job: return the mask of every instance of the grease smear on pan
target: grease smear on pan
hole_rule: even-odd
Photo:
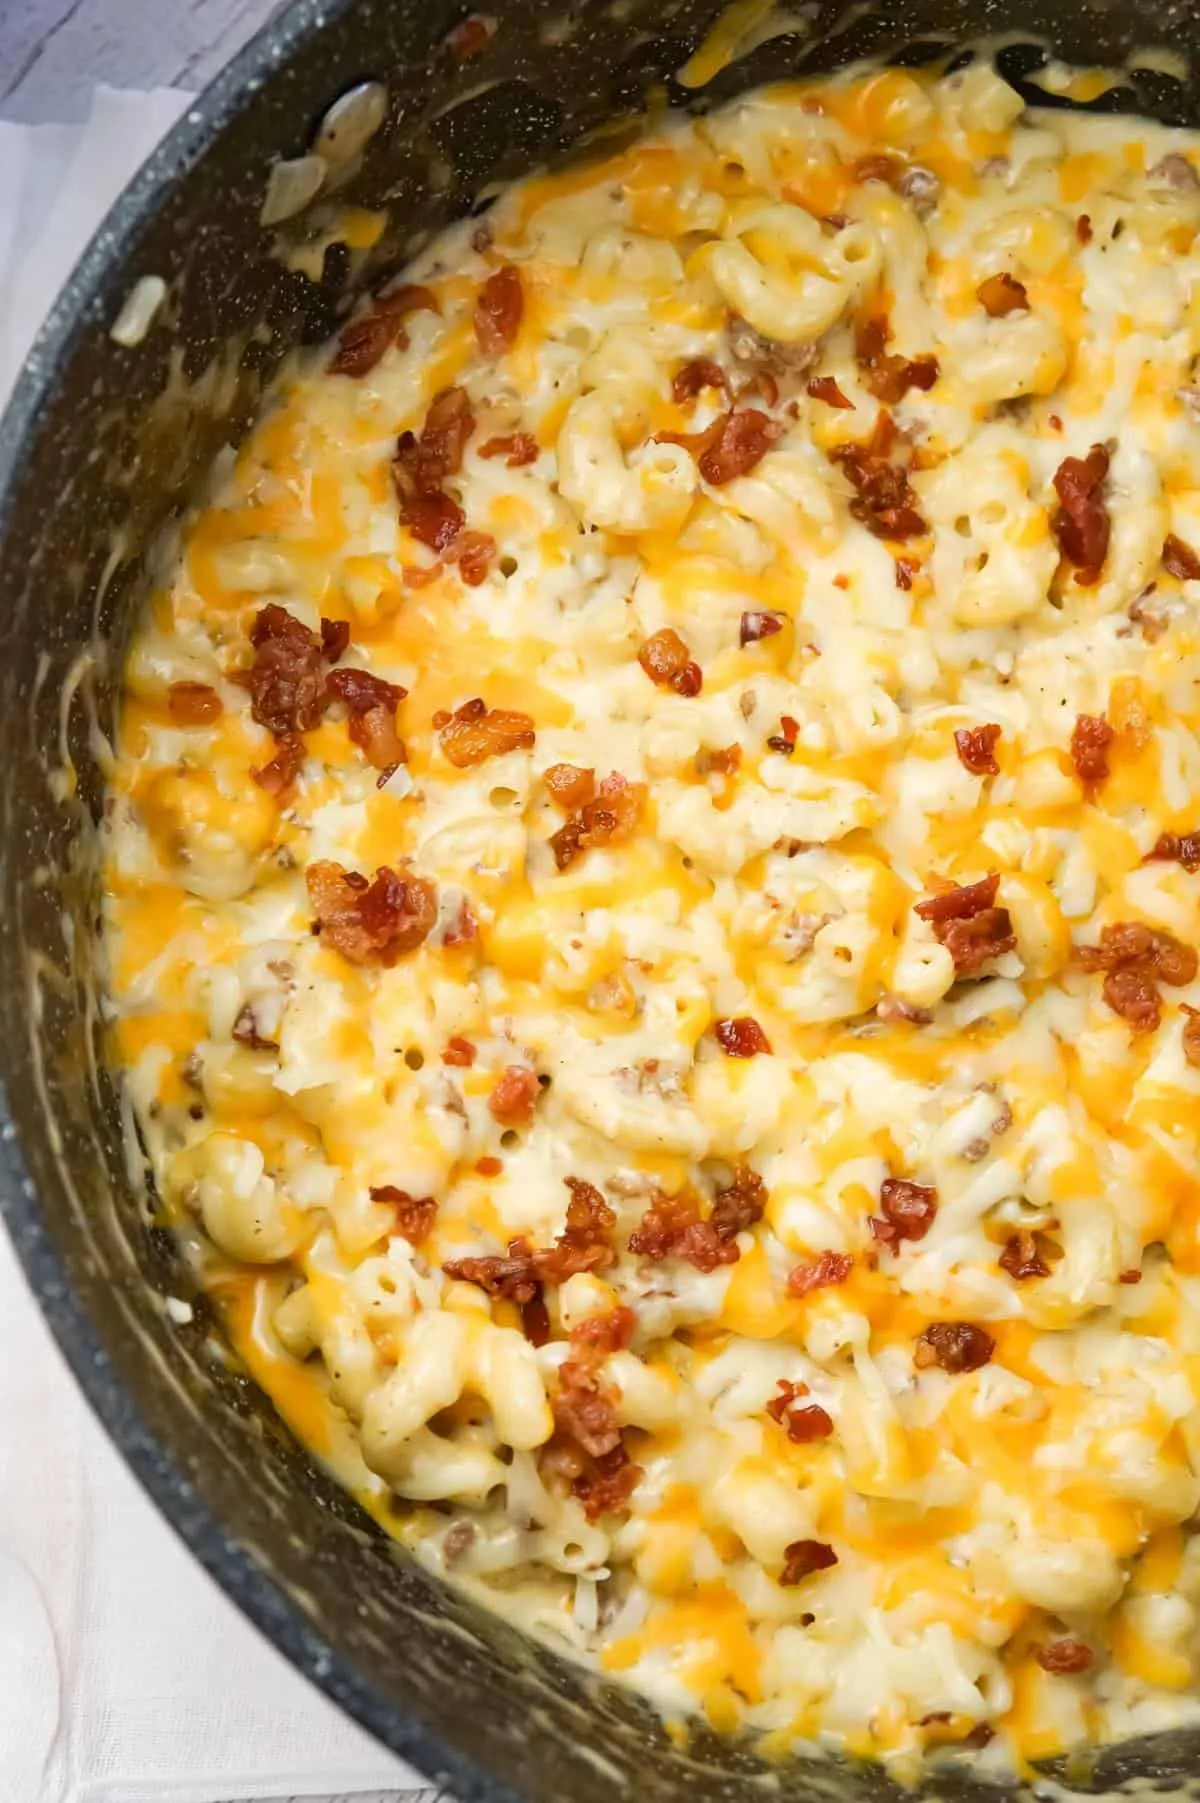
[[[966,1745],[997,1765],[1175,1722],[1193,1710],[1200,1636],[1200,1180],[1200,388],[1200,151],[1194,138],[1134,119],[1033,111],[985,65],[939,80],[884,70],[757,92],[700,121],[673,120],[613,158],[527,182],[448,234],[280,396],[197,516],[133,646],[107,836],[107,923],[116,1045],[167,1211],[207,1237],[206,1275],[240,1352],[302,1437],[427,1563],[679,1716],[893,1759]]]

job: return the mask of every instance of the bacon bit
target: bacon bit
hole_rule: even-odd
[[[368,763],[382,773],[380,781],[385,781],[399,766],[407,761],[407,750],[397,731],[393,711],[385,706],[369,708],[362,716],[352,716],[348,723],[348,735],[362,749]]]
[[[1061,505],[1050,523],[1063,557],[1076,566],[1075,581],[1079,586],[1093,586],[1099,578],[1108,550],[1110,534],[1110,520],[1101,491],[1109,471],[1110,457],[1106,445],[1095,444],[1086,459],[1066,458],[1052,480]]]
[[[488,276],[478,295],[474,312],[474,327],[480,348],[486,356],[498,356],[510,349],[517,337],[524,311],[524,296],[520,274],[513,265],[505,265]]]
[[[897,588],[906,592],[911,591],[915,577],[920,573],[921,566],[916,560],[901,556],[896,559],[895,566],[895,583]]]
[[[1075,224],[1075,235],[1080,245],[1086,245],[1092,241],[1093,231],[1090,215],[1083,214],[1077,217]]]
[[[977,297],[990,318],[1003,318],[1016,311],[1029,311],[1028,294],[1023,284],[1007,272],[1001,272],[986,279],[977,290]]]
[[[655,632],[638,648],[638,661],[646,674],[656,686],[667,687],[683,697],[693,697],[701,691],[703,679],[699,664],[691,660],[689,649],[682,638],[670,627]]]
[[[714,435],[698,457],[700,475],[711,485],[720,486],[747,473],[759,463],[781,434],[781,426],[760,410],[751,408],[728,412],[717,421]]]
[[[740,745],[735,744],[727,747],[701,751],[696,758],[696,767],[699,774],[706,774],[713,772],[722,775],[733,775],[740,769],[742,761],[742,751]]]
[[[870,439],[864,443],[838,446],[828,453],[830,461],[842,467],[856,494],[849,511],[877,537],[899,541],[924,534],[928,527],[917,510],[917,498],[910,485],[906,471],[888,460],[888,454],[898,438],[890,414],[881,413]]]
[[[696,1197],[683,1193],[673,1196],[661,1196],[653,1203],[631,1235],[628,1244],[631,1252],[657,1262],[673,1257],[687,1260],[703,1273],[710,1273],[720,1265],[736,1263],[741,1253],[735,1242],[721,1239],[711,1221],[700,1220]]]
[[[715,1035],[725,1055],[731,1058],[748,1059],[760,1054],[771,1054],[771,1047],[766,1035],[759,1023],[751,1017],[718,1018],[714,1027]]]
[[[408,430],[400,435],[391,468],[402,520],[416,538],[438,552],[445,552],[466,524],[462,507],[441,489],[444,479],[460,472],[465,447],[475,427],[475,418],[465,391],[455,386],[440,391],[431,402],[420,437]]]
[[[477,587],[483,582],[494,558],[497,548],[493,535],[464,529],[446,549],[444,555],[447,562],[457,563],[462,579],[468,586]]]
[[[581,1502],[587,1521],[593,1522],[626,1506],[633,1491],[643,1474],[642,1468],[632,1463],[623,1445],[619,1445],[610,1453],[590,1462],[587,1468],[572,1480],[572,1494]]]
[[[521,1318],[523,1335],[535,1348],[539,1348],[547,1343],[551,1336],[551,1325],[542,1287],[538,1285],[535,1294],[521,1306]]]
[[[443,753],[456,768],[465,769],[478,764],[493,756],[503,755],[514,750],[531,748],[536,741],[532,716],[516,711],[488,708],[481,698],[475,698],[461,705],[440,728],[440,740]]]
[[[445,1261],[442,1267],[444,1274],[454,1280],[468,1282],[482,1289],[489,1295],[501,1297],[523,1306],[533,1300],[540,1287],[536,1272],[533,1253],[525,1239],[515,1238],[509,1244],[506,1255],[472,1256]]]
[[[878,153],[858,159],[854,166],[855,177],[859,182],[880,181],[891,187],[894,192],[911,201],[918,216],[925,217],[936,208],[940,192],[940,184],[933,172],[920,165],[906,165],[899,157],[885,153]]]
[[[183,727],[210,725],[222,715],[223,707],[220,697],[210,685],[198,682],[182,681],[170,684],[167,696],[168,710],[174,723]]]
[[[1040,1249],[1038,1235],[1028,1230],[1020,1230],[1009,1237],[998,1260],[999,1266],[1017,1281],[1047,1277],[1050,1273],[1050,1268]]]
[[[233,678],[250,692],[252,718],[279,736],[311,730],[320,724],[326,704],[323,641],[283,607],[272,602],[258,612],[249,635],[255,654],[253,665]]]
[[[630,783],[616,772],[602,780],[594,799],[585,803],[549,840],[558,871],[565,870],[582,854],[593,847],[626,842],[632,837],[637,826],[646,792],[644,785]]]
[[[1146,861],[1168,861],[1178,863],[1191,874],[1200,871],[1200,830],[1182,835],[1167,833],[1160,835]]]
[[[614,1308],[586,1318],[570,1330],[570,1343],[585,1357],[603,1358],[630,1345],[636,1328],[637,1318],[633,1309],[625,1305],[619,1305]]]
[[[349,321],[341,330],[338,347],[328,366],[328,373],[358,379],[373,370],[391,346],[406,348],[408,339],[403,323],[408,314],[420,310],[439,311],[437,300],[430,288],[414,284],[407,284],[378,299],[370,311]]]
[[[249,769],[251,778],[269,794],[281,799],[290,791],[301,768],[306,754],[304,740],[296,734],[285,734],[276,741],[275,755],[266,765]]]
[[[472,13],[452,28],[443,41],[443,46],[448,55],[457,62],[469,60],[482,52],[498,28],[496,21],[486,16]]]
[[[1057,414],[1050,414],[1047,422],[1053,431],[1060,433],[1063,429],[1062,420]]]
[[[938,1204],[936,1187],[917,1184],[904,1179],[886,1178],[881,1185],[880,1202],[883,1218],[870,1217],[868,1225],[874,1239],[893,1246],[898,1240],[919,1241],[926,1237],[936,1217]]]
[[[366,671],[342,667],[330,673],[326,686],[329,698],[344,702],[350,713],[348,732],[351,740],[363,750],[369,763],[375,768],[389,773],[406,760],[407,754],[396,728],[395,710],[408,693],[403,687],[388,682]]]
[[[427,567],[412,565],[403,565],[401,573],[405,586],[418,589],[431,585],[444,573],[443,562],[439,559]]]
[[[1056,1675],[1075,1675],[1089,1669],[1094,1661],[1094,1652],[1083,1643],[1072,1638],[1064,1638],[1037,1650],[1036,1657],[1038,1664],[1047,1672]]]
[[[1080,781],[1088,787],[1096,787],[1103,783],[1110,774],[1107,752],[1116,735],[1113,727],[1104,717],[1082,714],[1077,717],[1070,740],[1070,757]]]
[[[553,801],[564,810],[572,810],[591,800],[595,793],[595,774],[593,769],[573,766],[565,763],[549,766],[543,774],[543,782]]]
[[[786,1546],[784,1567],[779,1580],[781,1587],[793,1587],[810,1575],[837,1565],[839,1559],[830,1545],[814,1540],[800,1540]]]
[[[344,702],[352,715],[360,716],[378,707],[385,707],[393,711],[406,697],[408,692],[404,687],[389,682],[365,670],[346,667],[332,671],[326,679],[327,694],[334,699]]]
[[[1113,1011],[1129,1022],[1134,1031],[1156,1030],[1161,1021],[1161,1002],[1157,983],[1183,987],[1195,979],[1200,960],[1194,948],[1185,945],[1168,932],[1151,928],[1140,922],[1115,922],[1103,928],[1098,947],[1076,947],[1076,959],[1085,971],[1106,973],[1103,989],[1104,998]]]
[[[999,766],[994,754],[994,747],[1002,735],[1002,728],[998,725],[989,723],[976,728],[956,730],[954,735],[956,750],[961,763],[968,772],[977,775],[995,775],[999,773]]]
[[[995,1349],[995,1343],[991,1336],[978,1326],[963,1322],[936,1322],[931,1324],[917,1337],[913,1363],[921,1370],[937,1365],[952,1375],[974,1372],[989,1362]]]
[[[781,716],[781,733],[767,738],[767,746],[782,755],[790,756],[797,741],[799,730],[799,724],[792,716]]]
[[[421,945],[435,925],[437,909],[434,883],[381,866],[372,882],[358,873],[348,872],[333,861],[323,860],[310,864],[305,877],[318,929],[324,941],[353,963],[393,966],[399,957]]]
[[[248,1001],[239,1011],[231,1030],[231,1036],[235,1042],[253,1050],[264,1051],[278,1051],[279,1047],[278,1042],[260,1035],[255,1014],[252,1006]]]
[[[865,384],[873,395],[886,405],[894,405],[904,398],[911,387],[927,392],[936,382],[939,371],[937,360],[930,355],[910,360],[885,352],[890,336],[890,327],[885,317],[877,316],[857,322],[855,334],[855,355],[864,372]]]
[[[952,888],[915,904],[914,912],[933,926],[935,938],[950,951],[958,975],[973,975],[993,959],[1016,948],[1009,911],[994,905],[1000,878],[994,873],[974,884]]]
[[[461,507],[446,493],[439,491],[432,494],[415,494],[401,501],[401,519],[417,539],[436,551],[443,552],[452,544],[465,524],[465,515]]]
[[[453,948],[474,942],[478,937],[479,925],[469,901],[464,896],[459,902],[457,910],[451,918],[447,920],[442,931],[441,942],[444,948]]]
[[[469,1068],[473,1066],[477,1055],[477,1049],[473,1043],[461,1036],[453,1036],[448,1041],[442,1056],[442,1063],[448,1066],[460,1068]]]
[[[1129,1286],[1139,1284],[1142,1280],[1142,1271],[1137,1268],[1130,1268],[1119,1273],[1117,1281],[1121,1284]],[[1185,1041],[1186,1039],[1186,1027],[1185,1029]]]
[[[620,1426],[616,1416],[613,1391],[602,1383],[587,1361],[568,1360],[559,1368],[559,1391],[551,1403],[557,1428],[591,1458],[600,1458],[617,1450],[622,1445]]]
[[[800,1298],[817,1289],[836,1286],[846,1281],[854,1265],[853,1255],[825,1249],[815,1260],[795,1268],[789,1275],[787,1281],[787,1291],[790,1297]]]
[[[1162,553],[1162,563],[1169,573],[1181,581],[1200,580],[1200,556],[1184,541],[1173,534],[1168,534],[1164,542]]]
[[[822,376],[811,379],[807,385],[807,392],[810,397],[838,410],[855,410],[855,404],[844,394],[835,378],[831,376]]]
[[[482,1176],[490,1178],[500,1175],[503,1169],[503,1161],[499,1158],[492,1156],[485,1156],[477,1161],[475,1168],[477,1173]]]
[[[535,462],[540,452],[538,440],[529,432],[518,432],[490,438],[479,448],[480,458],[489,459],[504,455],[508,468],[522,467]]]
[[[713,360],[700,358],[686,363],[675,375],[672,382],[672,392],[675,402],[679,404],[697,396],[706,388],[718,389],[728,394],[728,380],[723,369]]]
[[[433,1197],[417,1198],[391,1184],[370,1187],[370,1197],[374,1201],[390,1205],[395,1211],[394,1231],[414,1246],[421,1244],[427,1237],[433,1226],[439,1205]]]
[[[778,1383],[779,1395],[766,1404],[766,1413],[786,1430],[788,1439],[797,1444],[807,1444],[830,1436],[834,1430],[833,1420],[825,1409],[817,1404],[801,1404],[800,1398],[808,1394],[806,1386],[781,1379]]]
[[[742,647],[776,635],[783,629],[784,616],[773,612],[761,610],[750,610],[742,613],[740,622],[739,641]]]
[[[710,1219],[710,1223],[718,1238],[724,1242],[733,1241],[738,1233],[756,1224],[764,1214],[767,1197],[766,1185],[760,1175],[747,1167],[738,1167],[729,1186],[716,1190]]]
[[[510,1065],[501,1074],[488,1099],[489,1111],[497,1121],[507,1124],[528,1125],[532,1120],[534,1106],[542,1093],[536,1072],[524,1066]]]

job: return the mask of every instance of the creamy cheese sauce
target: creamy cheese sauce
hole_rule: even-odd
[[[615,157],[524,182],[423,253],[407,296],[289,382],[187,532],[132,649],[107,830],[107,937],[115,1046],[167,1214],[212,1245],[202,1267],[237,1349],[296,1430],[408,1547],[509,1615],[684,1717],[911,1763],[947,1744],[1023,1762],[1195,1714],[1200,1492],[1200,1032],[1190,1034],[1200,926],[1200,510],[1200,142],[1138,119],[1032,111],[983,63],[944,79],[861,69],[821,86],[768,88],[698,121],[675,119]]]

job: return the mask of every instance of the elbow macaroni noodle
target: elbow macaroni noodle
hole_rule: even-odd
[[[900,1777],[946,1748],[1003,1767],[1194,1717],[1200,1654],[1200,1205],[1196,975],[1147,979],[1080,960],[1122,922],[1200,946],[1200,539],[1200,150],[1190,135],[1124,116],[1031,110],[983,61],[947,77],[863,68],[669,122],[604,162],[527,181],[426,249],[406,277],[434,297],[357,377],[298,367],[186,533],[131,651],[108,831],[106,922],[114,1037],[165,1211],[192,1248],[237,1350],[303,1439],[416,1555],[537,1633],[680,1713],[753,1733],[775,1752],[814,1743],[887,1759]],[[345,623],[339,666],[396,684],[404,761],[368,762],[360,717],[336,705],[301,726],[295,776],[273,788],[264,767],[288,749],[244,684],[255,617],[272,602],[309,630]],[[315,912],[305,874],[326,861],[369,880],[383,867],[433,886],[433,927],[392,959],[353,955]],[[444,487],[493,550],[475,582],[465,540],[417,536],[388,467],[444,389],[466,396],[474,425]],[[476,697],[531,729],[476,763],[447,757],[459,710]],[[506,265],[520,276],[522,323],[498,354],[472,325],[482,283]],[[948,919],[914,904],[991,880],[1003,930],[973,963],[982,913]],[[1097,520],[1060,472],[1095,455],[1107,535],[1094,571],[1079,546]],[[595,802],[552,800],[551,766],[594,772]],[[609,1225],[581,1260],[576,1212],[590,1185]],[[628,831],[612,825],[610,772],[638,787]],[[653,671],[645,647],[675,635],[691,663]],[[725,465],[725,430],[760,432],[754,454]],[[1076,742],[1080,717],[1101,723],[1101,769]],[[569,1249],[524,1285],[503,1265]],[[180,714],[181,685],[201,685],[203,719]]]

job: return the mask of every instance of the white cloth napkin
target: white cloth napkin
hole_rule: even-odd
[[[0,1441],[0,1795],[5,1803],[228,1803],[320,1796],[358,1803],[435,1798],[418,1775],[376,1745],[303,1680],[236,1611],[160,1519],[97,1427],[39,1317],[7,1239],[0,1229],[0,1371],[4,1378]],[[0,121],[0,404],[52,298],[107,206],[190,98],[173,90],[134,95],[101,89],[86,125],[23,127]]]

